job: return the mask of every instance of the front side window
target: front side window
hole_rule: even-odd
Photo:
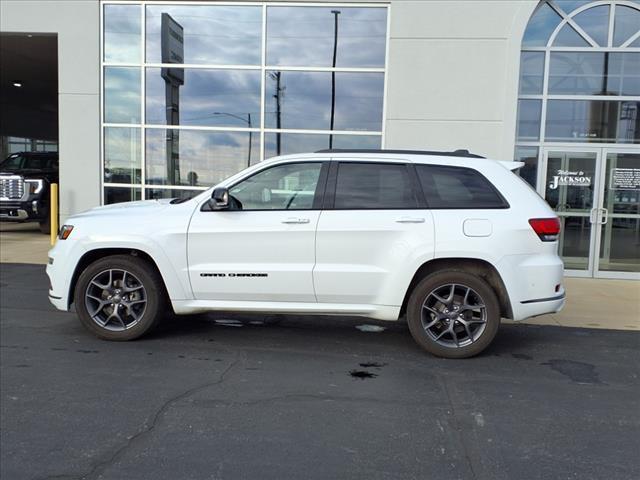
[[[262,171],[244,180],[229,190],[230,196],[237,202],[236,207],[243,210],[308,210],[313,209],[316,192],[322,166],[321,162],[313,163],[304,163],[280,165]]]
[[[339,209],[412,209],[417,207],[416,200],[409,175],[406,166],[402,164],[346,163],[341,163],[338,168],[334,208]]]
[[[419,179],[429,207],[433,209],[484,209],[507,208],[508,204],[499,194],[490,182],[481,174],[477,171],[469,168],[427,165],[416,166]]]

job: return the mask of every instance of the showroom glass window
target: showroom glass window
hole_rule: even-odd
[[[154,198],[184,197],[203,190],[246,167],[273,156],[334,148],[381,148],[387,39],[388,6],[324,5],[303,6],[278,2],[234,3],[216,2],[161,4],[152,2],[112,3],[102,2],[102,139],[104,203]]]
[[[520,175],[536,187],[537,167],[541,159],[543,147],[553,145],[598,144],[640,144],[640,2],[633,0],[612,2],[579,0],[541,1],[530,20],[522,40],[515,159],[526,163]]]

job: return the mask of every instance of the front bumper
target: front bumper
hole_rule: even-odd
[[[83,253],[73,248],[73,242],[66,240],[57,240],[54,246],[48,253],[49,260],[46,269],[46,273],[49,278],[49,288],[48,297],[51,303],[59,310],[68,311],[70,304],[70,285],[77,262],[78,255]]]
[[[44,210],[38,200],[35,197],[25,201],[0,201],[0,221],[22,222],[27,221],[40,221],[46,219],[48,212]]]

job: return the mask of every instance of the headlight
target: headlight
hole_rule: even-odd
[[[41,179],[27,179],[26,178],[25,183],[28,187],[29,191],[29,194],[36,194],[40,192],[43,188],[43,180]]]
[[[60,229],[58,236],[59,240],[66,240],[70,235],[74,227],[73,225],[63,225]]]

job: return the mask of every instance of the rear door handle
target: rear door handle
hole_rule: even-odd
[[[425,222],[425,218],[417,217],[401,217],[397,219],[396,220],[397,223],[423,223]]]
[[[299,218],[291,217],[281,221],[283,222],[281,223],[288,224],[306,224],[310,223],[310,219],[306,218]]]

